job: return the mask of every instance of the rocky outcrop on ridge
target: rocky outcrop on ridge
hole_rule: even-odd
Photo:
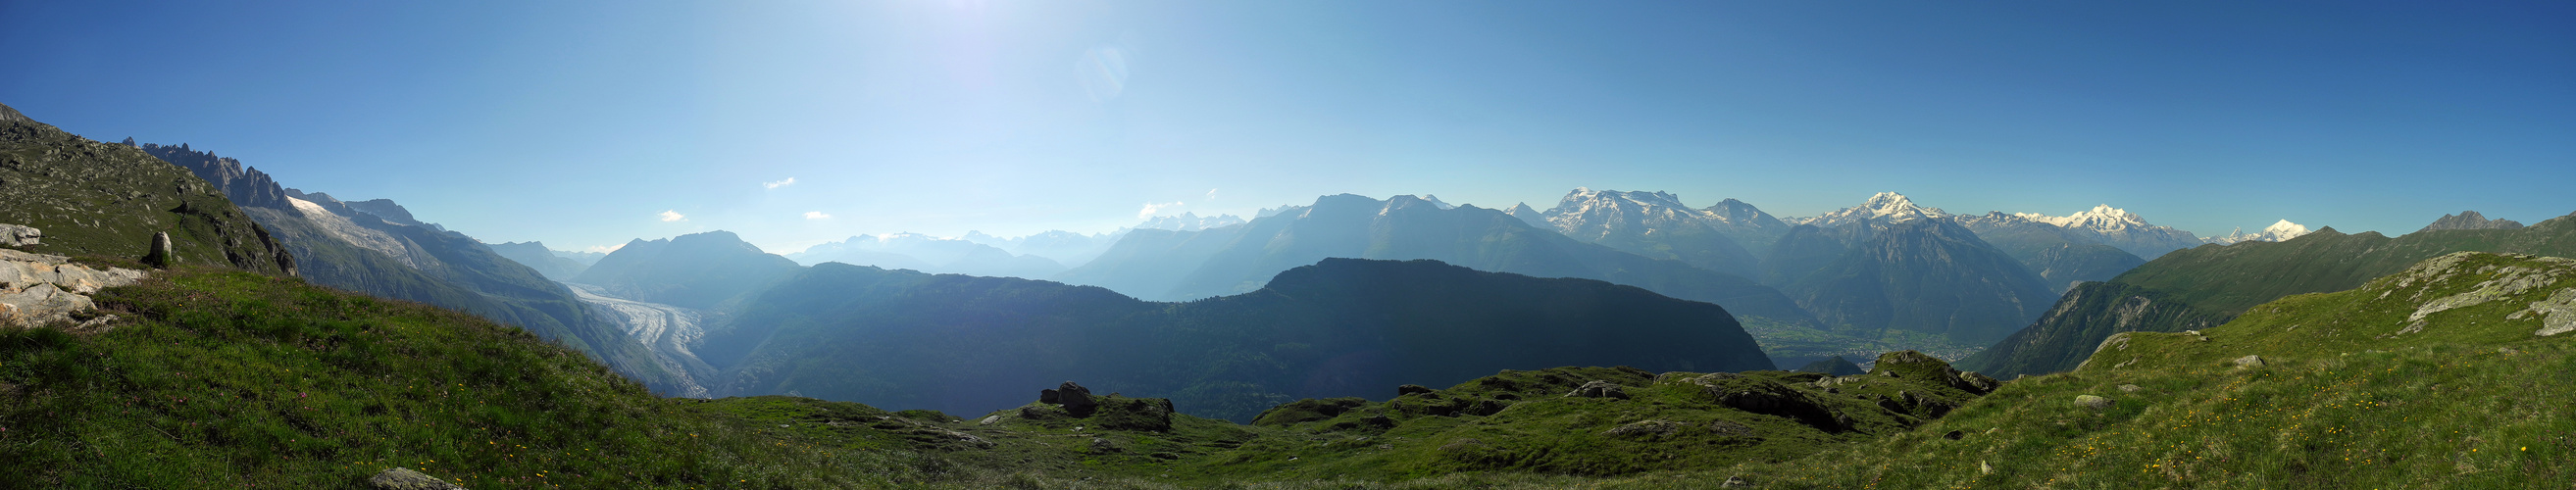
[[[133,284],[145,275],[143,271],[119,268],[96,269],[71,262],[67,257],[0,249],[0,327],[24,328],[77,320],[89,323],[104,323],[108,318],[86,318],[75,315],[91,311],[95,305],[87,295],[103,288]]]

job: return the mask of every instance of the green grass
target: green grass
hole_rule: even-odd
[[[472,487],[803,487],[895,484],[917,476],[920,458],[899,451],[839,451],[788,443],[683,400],[663,400],[575,352],[463,313],[345,293],[255,274],[190,269],[97,295],[105,311],[126,318],[104,333],[72,333],[50,328],[0,331],[0,482],[0,486],[181,488],[204,487],[324,488],[352,486],[386,467],[409,467]]]

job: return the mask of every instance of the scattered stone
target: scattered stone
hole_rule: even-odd
[[[369,483],[378,489],[389,490],[464,490],[462,486],[435,478],[411,469],[397,467],[383,471],[370,478]]]
[[[2143,388],[2133,384],[2124,384],[2117,387],[2120,391],[2134,393],[2143,390]]]
[[[1569,393],[1564,397],[1607,398],[1627,399],[1631,398],[1620,385],[1607,381],[1596,380],[1588,382]]]
[[[2080,395],[2075,397],[2074,404],[2080,406],[2096,410],[2104,410],[2112,407],[2115,403],[2112,399],[2093,395]]]
[[[1753,484],[1746,478],[1737,474],[1737,476],[1731,476],[1723,482],[1721,486],[1725,488],[1749,488]]]
[[[1096,453],[1111,453],[1120,452],[1122,449],[1112,442],[1104,438],[1095,437],[1090,440],[1091,450]]]
[[[2240,368],[2258,368],[2266,365],[2266,360],[2257,355],[2249,355],[2232,360],[2234,365]]]
[[[1423,394],[1431,393],[1436,390],[1423,386],[1411,384],[1405,384],[1397,387],[1397,396],[1401,396],[1420,393]]]
[[[142,261],[144,263],[155,268],[166,268],[175,262],[175,252],[170,238],[167,232],[156,232],[152,238],[149,251]]]
[[[1991,475],[1994,471],[1993,469],[1986,461],[1980,460],[1980,474]]]
[[[10,224],[0,224],[0,246],[20,247],[24,246],[39,245],[43,234],[39,229],[26,226]]]
[[[2520,352],[2518,350],[2507,347],[2499,347],[2497,352],[2501,354],[2510,355],[2519,354]]]
[[[997,423],[1003,418],[999,415],[991,415],[979,421],[979,425],[992,425]]]

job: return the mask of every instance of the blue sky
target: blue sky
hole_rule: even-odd
[[[1141,209],[1240,214],[1329,194],[1435,194],[1452,203],[1547,206],[1573,187],[1672,191],[1696,206],[1737,197],[1779,215],[1815,215],[1891,189],[1953,212],[2028,211],[2063,215],[2104,202],[2203,235],[2290,221],[2399,234],[2462,208],[2532,223],[2576,208],[2576,3],[2410,2],[1101,2],[1079,1],[721,2],[168,2],[0,1],[0,103],[92,139],[185,143],[244,161],[295,187],[350,198],[394,198],[422,217],[492,242],[536,240],[571,249],[723,228],[768,248],[790,250],[859,233],[1023,234],[1050,229],[1104,231],[1136,222]]]

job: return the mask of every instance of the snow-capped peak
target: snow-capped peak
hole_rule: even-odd
[[[1901,222],[1922,218],[1938,218],[1950,216],[1946,212],[1938,208],[1918,206],[1905,196],[1894,192],[1879,192],[1859,206],[1833,211],[1817,217],[1793,220],[1796,224],[1810,224],[1823,227],[1837,227],[1842,225],[1868,221]]]
[[[1228,214],[1202,217],[1192,212],[1185,212],[1177,216],[1158,216],[1150,218],[1136,226],[1137,229],[1158,229],[1180,231],[1193,231],[1227,226],[1244,223],[1244,219]]]
[[[2068,216],[2052,216],[2036,213],[2014,213],[2014,216],[2071,229],[2086,229],[2104,232],[2116,232],[2133,228],[2149,228],[2153,226],[2137,215],[2105,204],[2101,204],[2089,210],[2078,212]]]
[[[1445,210],[1455,209],[1456,206],[1445,202],[1437,198],[1435,195],[1425,194],[1421,198],[1433,205],[1438,209]]]
[[[2232,244],[2248,241],[2266,241],[2275,242],[2288,240],[2313,232],[2309,227],[2282,219],[2255,234],[2244,233],[2241,227],[2234,229],[2229,235],[2206,238],[2207,243]]]

